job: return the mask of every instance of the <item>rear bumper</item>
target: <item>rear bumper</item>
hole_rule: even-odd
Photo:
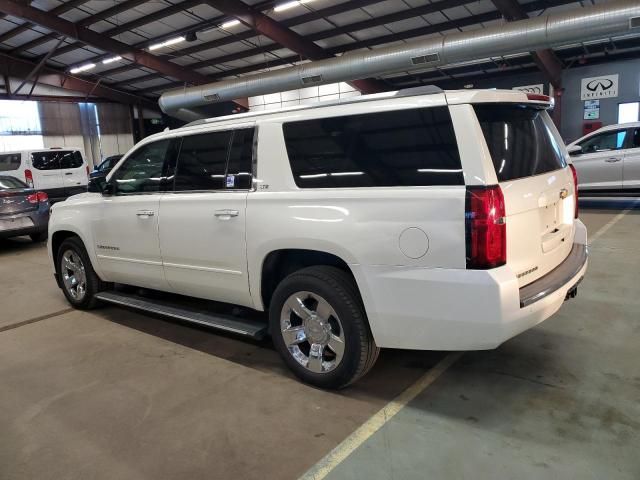
[[[495,348],[508,339],[540,323],[558,311],[567,296],[584,276],[587,268],[586,227],[578,220],[576,224],[576,235],[572,252],[563,263],[547,275],[520,290],[516,274],[507,266],[485,271],[457,269],[427,269],[423,268],[351,265],[358,282],[375,342],[381,347],[427,350],[478,350]]]
[[[42,207],[36,210],[12,215],[2,215],[0,218],[6,220],[11,219],[15,220],[21,218],[29,218],[33,225],[26,227],[7,229],[0,229],[0,238],[7,238],[25,235],[35,234],[47,231],[49,218],[49,208],[47,204],[46,208]]]

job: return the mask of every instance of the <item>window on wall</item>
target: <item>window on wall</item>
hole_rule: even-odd
[[[34,101],[4,100],[0,100],[0,151],[6,151],[36,148],[43,148],[44,146],[38,106],[38,102]]]
[[[636,122],[640,120],[640,102],[632,102],[628,103],[622,103],[618,105],[618,123],[623,123]]]

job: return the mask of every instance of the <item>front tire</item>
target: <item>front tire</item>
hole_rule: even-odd
[[[60,278],[63,292],[69,303],[75,308],[85,310],[94,308],[98,302],[94,295],[105,289],[106,285],[102,282],[93,269],[92,265],[86,250],[81,240],[76,237],[71,237],[64,240],[60,246],[57,253],[56,268]]]
[[[269,313],[271,334],[275,347],[287,365],[302,381],[323,388],[339,389],[347,386],[362,377],[373,365],[379,353],[369,328],[364,308],[355,283],[347,273],[337,268],[328,266],[313,266],[295,272],[284,279],[277,287],[272,299]]]

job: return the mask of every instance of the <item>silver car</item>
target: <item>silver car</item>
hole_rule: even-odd
[[[567,147],[578,174],[579,188],[581,194],[591,194],[600,195],[615,194],[636,195],[640,194],[640,122],[606,126],[577,140]]]
[[[47,194],[30,188],[23,182],[15,177],[5,176],[0,176],[0,238],[29,235],[34,242],[46,241],[50,209],[49,200]]]

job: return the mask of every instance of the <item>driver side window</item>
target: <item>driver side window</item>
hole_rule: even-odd
[[[624,148],[627,131],[625,130],[606,132],[592,137],[586,140],[581,144],[582,154],[596,153],[598,152],[619,150]]]
[[[150,143],[140,148],[131,154],[120,168],[115,173],[111,181],[114,185],[115,195],[123,195],[156,192],[160,190],[163,179],[163,171],[165,159],[169,150],[171,140],[163,140],[156,142]]]

